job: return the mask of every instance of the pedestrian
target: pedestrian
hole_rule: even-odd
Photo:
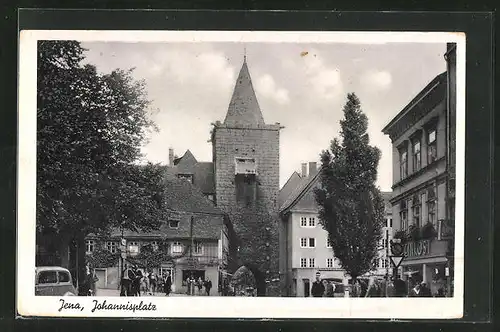
[[[394,283],[394,293],[395,297],[406,297],[407,293],[406,292],[406,285],[404,281],[400,279],[400,277],[399,275],[395,275],[393,285]]]
[[[391,279],[389,279],[387,283],[386,294],[387,297],[395,297],[395,292],[394,281],[391,277]]]
[[[135,278],[132,282],[132,296],[141,296],[140,288],[143,277],[142,271],[138,269],[137,265],[134,265],[133,269],[134,275],[135,273]]]
[[[194,296],[196,291],[196,280],[193,275],[192,275],[190,279],[191,287],[191,295]]]
[[[436,297],[445,297],[445,293],[443,288],[441,288],[443,287],[439,288],[437,292]]]
[[[410,292],[409,297],[419,297],[421,296],[420,291],[421,293],[421,285],[420,283],[416,283],[414,287],[412,288]]]
[[[387,297],[387,290],[388,280],[388,276],[389,275],[385,274],[382,280],[379,285],[380,287],[380,296],[383,297]]]
[[[157,288],[157,277],[155,272],[154,270],[150,272],[149,277],[150,290],[151,292],[150,294],[154,296],[156,292]]]
[[[165,275],[165,276],[163,284],[164,289],[163,290],[167,297],[171,293],[172,281],[171,277],[169,272],[167,271]]]
[[[352,289],[353,289],[353,297],[361,297],[362,295],[362,287],[360,282],[357,278],[354,282]]]
[[[313,283],[311,289],[311,293],[313,297],[322,297],[325,291],[325,287],[323,283],[320,279],[320,274],[318,271],[316,274],[316,279]]]
[[[202,290],[204,283],[203,279],[200,277],[199,277],[196,284],[197,284],[198,291],[198,295],[202,295]]]
[[[205,282],[205,287],[206,295],[209,296],[210,296],[210,291],[212,287],[212,283],[210,279],[208,277]]]
[[[326,297],[334,297],[335,287],[335,286],[331,281],[327,281],[326,288]]]
[[[432,297],[431,291],[430,289],[425,282],[422,282],[421,284],[420,297]]]
[[[132,286],[132,282],[135,278],[135,274],[134,273],[130,268],[128,264],[126,264],[123,273],[122,272],[121,285],[120,296],[131,296]]]
[[[367,290],[365,296],[366,297],[380,297],[380,287],[378,283],[375,279],[374,277],[370,277],[368,284]]]

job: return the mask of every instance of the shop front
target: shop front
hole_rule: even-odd
[[[401,264],[401,278],[407,283],[408,291],[414,287],[416,283],[424,282],[431,290],[432,296],[445,296],[451,294],[450,285],[452,282],[450,274],[450,262],[447,256],[448,248],[448,241],[436,240],[428,240],[413,241],[409,242],[404,245],[404,251],[405,257]]]

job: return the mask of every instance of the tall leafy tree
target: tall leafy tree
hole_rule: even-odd
[[[377,253],[377,246],[381,236],[384,206],[381,194],[375,183],[377,176],[377,169],[380,157],[380,150],[376,147],[369,145],[368,128],[368,120],[361,108],[360,99],[353,93],[348,93],[347,101],[343,109],[344,117],[340,122],[341,127],[340,139],[334,138],[329,149],[322,152],[321,157],[322,167],[321,180],[321,186],[315,190],[315,197],[319,207],[319,217],[324,229],[328,231],[334,254],[339,260],[342,266],[353,279],[371,270]]]
[[[81,243],[88,233],[104,232],[113,227],[135,230],[149,230],[158,228],[164,212],[163,202],[162,169],[157,165],[150,164],[138,166],[137,162],[141,156],[140,149],[150,131],[156,129],[149,116],[150,110],[143,83],[132,78],[131,71],[116,70],[107,74],[99,74],[94,66],[83,63],[85,51],[77,41],[40,41],[38,45],[37,102],[37,233],[50,242],[65,245],[75,239]]]

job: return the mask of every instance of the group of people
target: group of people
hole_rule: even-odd
[[[127,264],[122,274],[120,286],[120,296],[129,296],[154,295],[158,292],[163,292],[167,296],[172,292],[172,280],[169,272],[166,272],[164,276],[160,277],[153,271],[142,271],[135,265],[131,267]]]
[[[391,278],[387,275],[382,279],[380,280],[374,277],[371,277],[366,281],[362,279],[356,279],[350,289],[350,297],[445,297],[445,292],[443,288],[439,288],[434,296],[427,283],[420,280],[411,281],[411,287],[407,287],[407,283],[398,276]],[[313,297],[333,297],[335,292],[335,284],[320,279],[320,274],[316,273],[316,279],[311,286],[311,293]]]
[[[185,284],[187,288],[187,295],[203,295],[210,296],[210,291],[212,287],[212,283],[210,279],[208,278],[204,280],[200,277],[197,279],[194,278],[194,276],[191,276],[187,278],[186,277]]]

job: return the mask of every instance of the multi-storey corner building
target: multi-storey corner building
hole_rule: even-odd
[[[404,279],[408,279],[411,283],[421,281],[426,282],[434,294],[440,289],[446,289],[451,295],[453,241],[454,199],[450,194],[454,187],[451,181],[454,177],[450,170],[454,169],[454,135],[455,127],[452,123],[455,111],[454,100],[454,64],[449,64],[450,70],[437,76],[383,129],[384,133],[390,136],[393,146],[393,194],[392,198],[394,237],[403,239],[405,256],[399,272]],[[448,59],[453,59],[453,48],[449,45]]]

